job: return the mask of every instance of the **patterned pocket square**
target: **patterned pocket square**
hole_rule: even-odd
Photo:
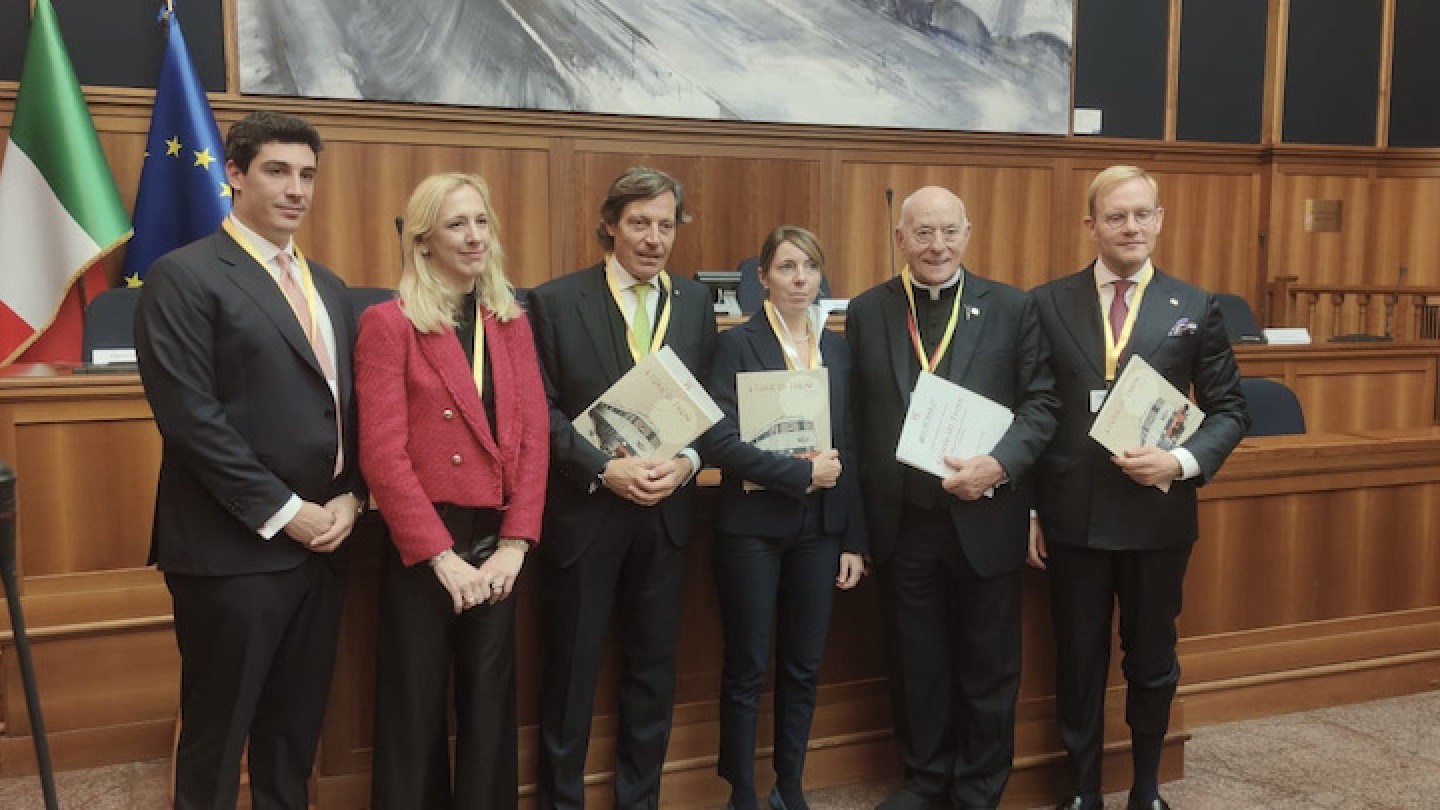
[[[1168,336],[1172,337],[1195,334],[1198,332],[1198,325],[1192,321],[1187,317],[1183,317],[1176,321],[1169,331]]]

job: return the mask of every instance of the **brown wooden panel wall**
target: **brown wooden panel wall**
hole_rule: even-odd
[[[1270,378],[1287,384],[1299,397],[1309,433],[1327,433],[1384,428],[1426,427],[1437,423],[1437,383],[1440,379],[1440,345],[1401,345],[1381,344],[1323,344],[1295,347],[1271,346],[1244,346],[1236,350],[1242,376]]]
[[[1085,188],[1096,171],[1115,162],[1137,163],[1155,172],[1167,214],[1156,263],[1208,288],[1245,295],[1258,310],[1266,280],[1291,273],[1303,284],[1361,284],[1389,290],[1402,263],[1409,267],[1408,284],[1440,284],[1440,244],[1427,237],[1440,210],[1440,157],[1430,151],[1290,146],[1267,147],[749,124],[220,96],[213,100],[222,130],[249,110],[268,105],[309,116],[327,137],[319,196],[301,237],[314,255],[356,284],[389,285],[397,275],[393,221],[413,185],[428,172],[454,169],[480,172],[492,183],[514,281],[524,287],[594,262],[601,255],[593,233],[603,189],[622,168],[648,162],[674,172],[686,186],[695,222],[681,231],[672,266],[679,272],[730,268],[755,253],[766,231],[780,223],[802,224],[818,232],[830,255],[832,285],[838,295],[851,296],[889,276],[889,235],[883,190],[894,188],[896,210],[904,196],[927,182],[951,186],[965,198],[976,228],[967,262],[978,271],[1026,288],[1079,268],[1094,255],[1082,225]],[[150,96],[141,91],[91,89],[92,113],[126,205],[134,202]],[[1345,204],[1340,233],[1307,233],[1303,226],[1306,199],[1339,199]],[[0,89],[0,125],[7,123],[14,97]]]

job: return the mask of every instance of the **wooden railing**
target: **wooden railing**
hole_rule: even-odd
[[[1282,276],[1271,281],[1267,288],[1262,319],[1266,327],[1306,327],[1316,342],[1342,335],[1388,335],[1399,341],[1440,341],[1440,287],[1399,287],[1386,290],[1368,286],[1299,284],[1296,276]]]

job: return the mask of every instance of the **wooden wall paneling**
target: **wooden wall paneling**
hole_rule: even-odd
[[[1315,367],[1299,371],[1291,386],[1303,403],[1308,430],[1318,433],[1351,430],[1408,427],[1433,424],[1435,409],[1436,376],[1434,366],[1418,367],[1402,358],[1374,358],[1364,372],[1351,367]]]
[[[1303,284],[1371,284],[1370,234],[1371,170],[1364,165],[1346,166],[1342,164],[1328,167],[1282,167],[1275,177],[1272,194],[1272,225],[1269,242],[1269,270],[1271,277],[1295,274]],[[1304,231],[1305,203],[1306,199],[1339,200],[1343,202],[1341,229],[1338,233]]]
[[[1260,201],[1259,168],[1242,164],[1202,171],[1196,166],[1151,160],[1140,163],[1156,180],[1165,216],[1153,258],[1156,266],[1186,281],[1216,292],[1228,292],[1245,296],[1258,311],[1259,295],[1254,280],[1258,272],[1256,258],[1259,236],[1256,222]],[[1069,174],[1070,208],[1076,212],[1073,231],[1067,241],[1073,266],[1078,269],[1095,259],[1096,247],[1081,221],[1088,211],[1086,197],[1090,182],[1103,166],[1079,164]]]
[[[1267,32],[1267,46],[1261,144],[1273,144],[1280,142],[1283,129],[1283,109],[1286,78],[1289,0],[1268,0],[1269,6]]]
[[[886,231],[885,188],[894,188],[895,219],[898,225],[902,200],[920,187],[936,184],[951,189],[964,199],[973,230],[963,262],[977,273],[1027,290],[1056,276],[1050,241],[1055,179],[1053,170],[1046,164],[958,154],[929,156],[921,164],[896,155],[892,162],[879,162],[877,155],[849,155],[843,164],[840,218],[846,254],[855,257],[848,295],[854,295],[890,277],[891,234]],[[897,252],[894,260],[897,273],[905,259]]]
[[[329,134],[320,163],[315,203],[297,239],[306,251],[354,285],[393,287],[399,280],[399,245],[393,220],[403,214],[407,199],[420,180],[432,173],[454,171],[478,173],[490,184],[507,256],[507,271],[513,283],[524,287],[550,278],[551,260],[549,156],[544,144],[482,145],[487,139],[473,138],[476,144],[386,142],[365,133]]]
[[[1406,266],[1405,286],[1440,285],[1440,246],[1433,223],[1440,222],[1440,176],[1428,174],[1402,175],[1383,174],[1376,179],[1373,206],[1375,287],[1387,289],[1397,283],[1399,267]]]
[[[1440,366],[1440,347],[1429,345],[1361,344],[1321,344],[1306,347],[1238,346],[1236,353],[1242,376],[1272,378],[1289,386],[1299,397],[1310,433],[1331,433],[1379,428],[1426,427],[1435,424],[1437,370]],[[1395,389],[1376,389],[1381,385],[1395,385]]]
[[[1389,142],[1392,71],[1395,41],[1395,32],[1396,0],[1381,0],[1380,48],[1377,70],[1376,129],[1375,146],[1384,148]]]
[[[667,149],[661,144],[635,144],[635,151],[619,151],[614,143],[576,143],[577,181],[568,204],[576,211],[572,237],[576,252],[575,266],[556,268],[555,276],[598,262],[604,255],[596,236],[600,206],[612,181],[629,166],[648,165],[667,171],[682,184],[692,221],[679,229],[670,263],[671,270],[688,277],[698,270],[732,270],[742,259],[756,255],[765,236],[779,224],[793,224],[815,229],[827,252],[833,290],[837,284],[836,269],[845,263],[833,235],[816,226],[820,207],[820,161],[815,152],[696,148]]]
[[[80,402],[61,406],[34,405],[15,409],[16,452],[10,461],[27,472],[18,482],[18,530],[24,538],[20,570],[25,578],[144,567],[147,560],[160,453],[160,438],[146,408],[137,403],[129,419],[95,420],[96,409]],[[84,538],[82,543],[55,542],[60,537]]]
[[[1163,137],[1167,142],[1176,140],[1179,88],[1181,33],[1183,16],[1182,11],[1182,0],[1169,0],[1166,60],[1165,70],[1166,74]]]

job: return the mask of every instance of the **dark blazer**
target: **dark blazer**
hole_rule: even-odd
[[[1169,493],[1137,484],[1110,461],[1108,452],[1088,435],[1094,416],[1090,409],[1090,391],[1105,389],[1103,324],[1092,264],[1080,272],[1043,285],[1032,292],[1051,348],[1051,362],[1063,407],[1056,436],[1039,463],[1037,505],[1047,543],[1108,549],[1154,549],[1187,545],[1197,538],[1196,488],[1214,477],[1221,464],[1245,434],[1249,421],[1239,383],[1240,375],[1214,295],[1156,270],[1139,308],[1125,357],[1140,356],[1182,392],[1190,393],[1206,416],[1197,433],[1182,446],[1194,455],[1202,474],[1196,479],[1174,482]]]
[[[539,359],[550,408],[551,472],[543,542],[538,550],[559,566],[575,562],[625,503],[606,489],[592,487],[609,458],[576,432],[571,422],[635,364],[626,347],[625,322],[608,288],[603,263],[552,280],[531,291],[529,298]],[[707,288],[688,278],[672,275],[672,293],[659,303],[673,310],[665,340],[698,380],[708,379],[716,338],[714,311]],[[694,514],[694,480],[658,505],[669,540],[679,547],[688,543]]]
[[[728,534],[780,538],[797,535],[804,521],[804,494],[811,481],[810,461],[763,451],[741,440],[738,425],[737,373],[786,369],[783,351],[762,310],[747,322],[720,335],[708,390],[726,416],[706,435],[707,461],[720,467],[723,471],[717,529]],[[849,396],[851,365],[850,348],[842,336],[825,329],[819,346],[828,375],[832,441],[839,452],[843,471],[835,487],[824,492],[823,528],[827,534],[840,535],[843,551],[868,554],[858,472],[858,453]],[[742,485],[746,480],[762,485],[766,490],[745,493]]]
[[[947,500],[952,521],[967,559],[979,575],[987,578],[1018,571],[1025,557],[1031,499],[1027,474],[1054,431],[1060,402],[1054,393],[1047,348],[1033,302],[1023,291],[965,271],[961,302],[962,314],[949,349],[948,379],[1011,409],[1015,420],[991,454],[1004,468],[1010,481],[996,489],[994,497],[967,502],[952,497]],[[909,308],[902,282],[897,276],[854,298],[848,306],[847,339],[855,353],[854,381],[856,421],[862,460],[862,483],[874,557],[881,562],[887,560],[897,538],[902,513],[904,471],[894,454],[919,370],[908,330]]]
[[[505,323],[490,315],[482,319],[487,359],[493,372],[496,428],[492,431],[465,352],[452,328],[426,334],[418,333],[396,300],[370,307],[362,317],[356,352],[356,393],[359,405],[360,463],[403,562],[410,566],[452,547],[452,538],[433,505],[438,502],[503,511],[500,536],[539,541],[548,465],[549,426],[545,398],[528,319],[523,313]]]
[[[285,296],[268,273],[222,230],[160,258],[150,269],[138,304],[135,335],[139,369],[163,442],[150,559],[169,574],[230,575],[288,570],[301,564],[311,552],[284,537],[263,540],[256,531],[294,495],[321,505],[345,491],[364,495],[356,451],[352,366],[356,321],[343,281],[318,263],[310,262],[314,283],[332,323],[346,447],[344,471],[332,480],[337,450],[336,404],[315,355]]]

